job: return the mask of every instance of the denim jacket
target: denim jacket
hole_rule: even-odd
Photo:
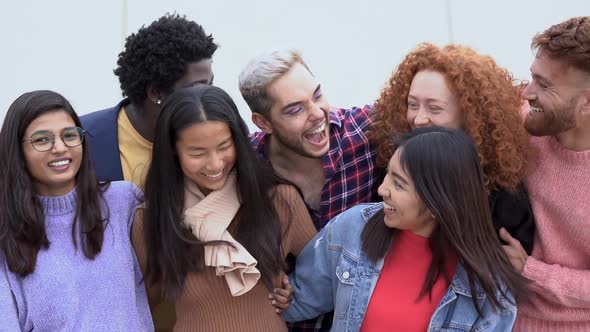
[[[366,223],[372,215],[382,209],[381,203],[359,205],[348,210],[333,219],[306,246],[297,258],[295,271],[289,277],[294,290],[294,298],[284,314],[285,321],[300,321],[316,317],[327,312],[334,311],[334,319],[332,331],[345,332],[359,331],[372,294],[383,266],[384,258],[373,264],[362,251],[360,235]],[[509,300],[497,294],[505,309],[494,310],[482,289],[476,284],[476,295],[484,317],[479,316],[473,304],[467,275],[463,267],[458,263],[455,274],[447,291],[432,316],[427,331],[511,331],[516,315],[516,308],[512,294],[507,291]]]

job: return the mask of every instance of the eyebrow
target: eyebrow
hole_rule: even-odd
[[[532,73],[532,78],[535,80],[540,81],[546,85],[552,85],[552,84],[550,80],[538,74],[534,73]]]
[[[208,85],[212,85],[215,77],[213,73],[210,79],[206,78],[201,79],[199,80],[193,81],[187,84],[182,86],[181,88],[184,88],[193,87],[197,85],[203,84]]]
[[[205,85],[212,85],[214,77],[213,75],[211,78],[212,79],[205,78],[191,82],[182,87],[184,87],[184,88],[188,87],[192,87],[198,85],[204,84]]]
[[[397,179],[405,185],[409,185],[409,182],[401,175],[393,171],[391,171],[391,174]]]
[[[31,136],[39,134],[52,134],[54,133],[48,130],[39,130],[34,132],[29,136]]]
[[[426,98],[426,101],[429,102],[437,102],[442,103],[446,105],[449,103],[440,99],[432,98]],[[412,98],[413,99],[417,99],[415,100],[421,99],[416,96],[409,94],[408,97],[408,99]]]
[[[30,137],[31,136],[38,134],[50,134],[54,135],[54,134],[51,130],[41,129],[43,130],[38,130],[32,133],[31,133]],[[67,126],[69,127],[65,127],[60,130],[60,134],[64,132],[66,130],[74,129],[77,127],[75,126]]]
[[[199,151],[206,150],[206,148],[195,146],[190,146],[189,145],[188,150],[195,151]],[[229,136],[216,146],[219,147],[223,145],[227,144],[227,143],[232,141],[232,137],[230,136]]]
[[[288,104],[281,108],[281,111],[284,111],[290,108],[304,103],[301,101],[296,101]],[[311,95],[314,96],[321,90],[321,86],[319,83],[318,85],[314,91],[315,92]]]

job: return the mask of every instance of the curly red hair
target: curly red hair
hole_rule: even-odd
[[[463,120],[463,127],[475,142],[484,174],[484,180],[488,190],[501,189],[515,191],[524,178],[527,168],[527,135],[522,123],[520,112],[521,103],[520,90],[512,76],[506,69],[499,67],[491,57],[481,55],[470,48],[457,45],[449,45],[441,48],[425,42],[409,53],[395,71],[374,106],[374,126],[369,133],[370,140],[376,144],[378,163],[382,167],[386,166],[394,151],[392,144],[382,144],[411,130],[406,118],[407,100],[411,83],[416,73],[422,70],[432,70],[442,73],[445,77],[450,89],[456,96]]]

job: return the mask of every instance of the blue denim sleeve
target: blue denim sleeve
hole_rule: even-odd
[[[334,250],[330,250],[330,239],[332,228],[332,223],[330,223],[308,243],[297,258],[296,263],[295,271],[289,275],[289,279],[294,289],[294,297],[288,308],[284,313],[284,317],[286,321],[300,321],[314,318],[322,314],[332,311],[334,306],[333,299],[333,282],[332,278],[335,276],[335,261],[340,253]]]
[[[489,300],[486,300],[482,310],[484,314],[484,318],[479,321],[473,326],[474,330],[479,330],[485,326],[485,331],[496,332],[503,332],[512,331],[517,315],[517,308],[514,304],[514,296],[506,289],[508,298],[501,296],[500,300],[504,308],[495,310],[493,309]]]
[[[505,310],[498,313],[498,319],[493,322],[486,331],[495,332],[499,332],[512,331],[516,318],[517,313],[516,309],[514,310]]]

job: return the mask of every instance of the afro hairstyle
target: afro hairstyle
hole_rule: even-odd
[[[114,71],[115,75],[119,77],[120,84],[123,95],[128,97],[132,103],[142,103],[147,97],[146,88],[150,85],[161,91],[170,91],[175,82],[179,80],[185,73],[188,65],[192,63],[211,58],[218,47],[214,42],[212,36],[206,34],[201,25],[177,14],[168,14],[151,23],[148,27],[143,26],[136,32],[127,37],[124,50],[118,56],[117,67]]]

